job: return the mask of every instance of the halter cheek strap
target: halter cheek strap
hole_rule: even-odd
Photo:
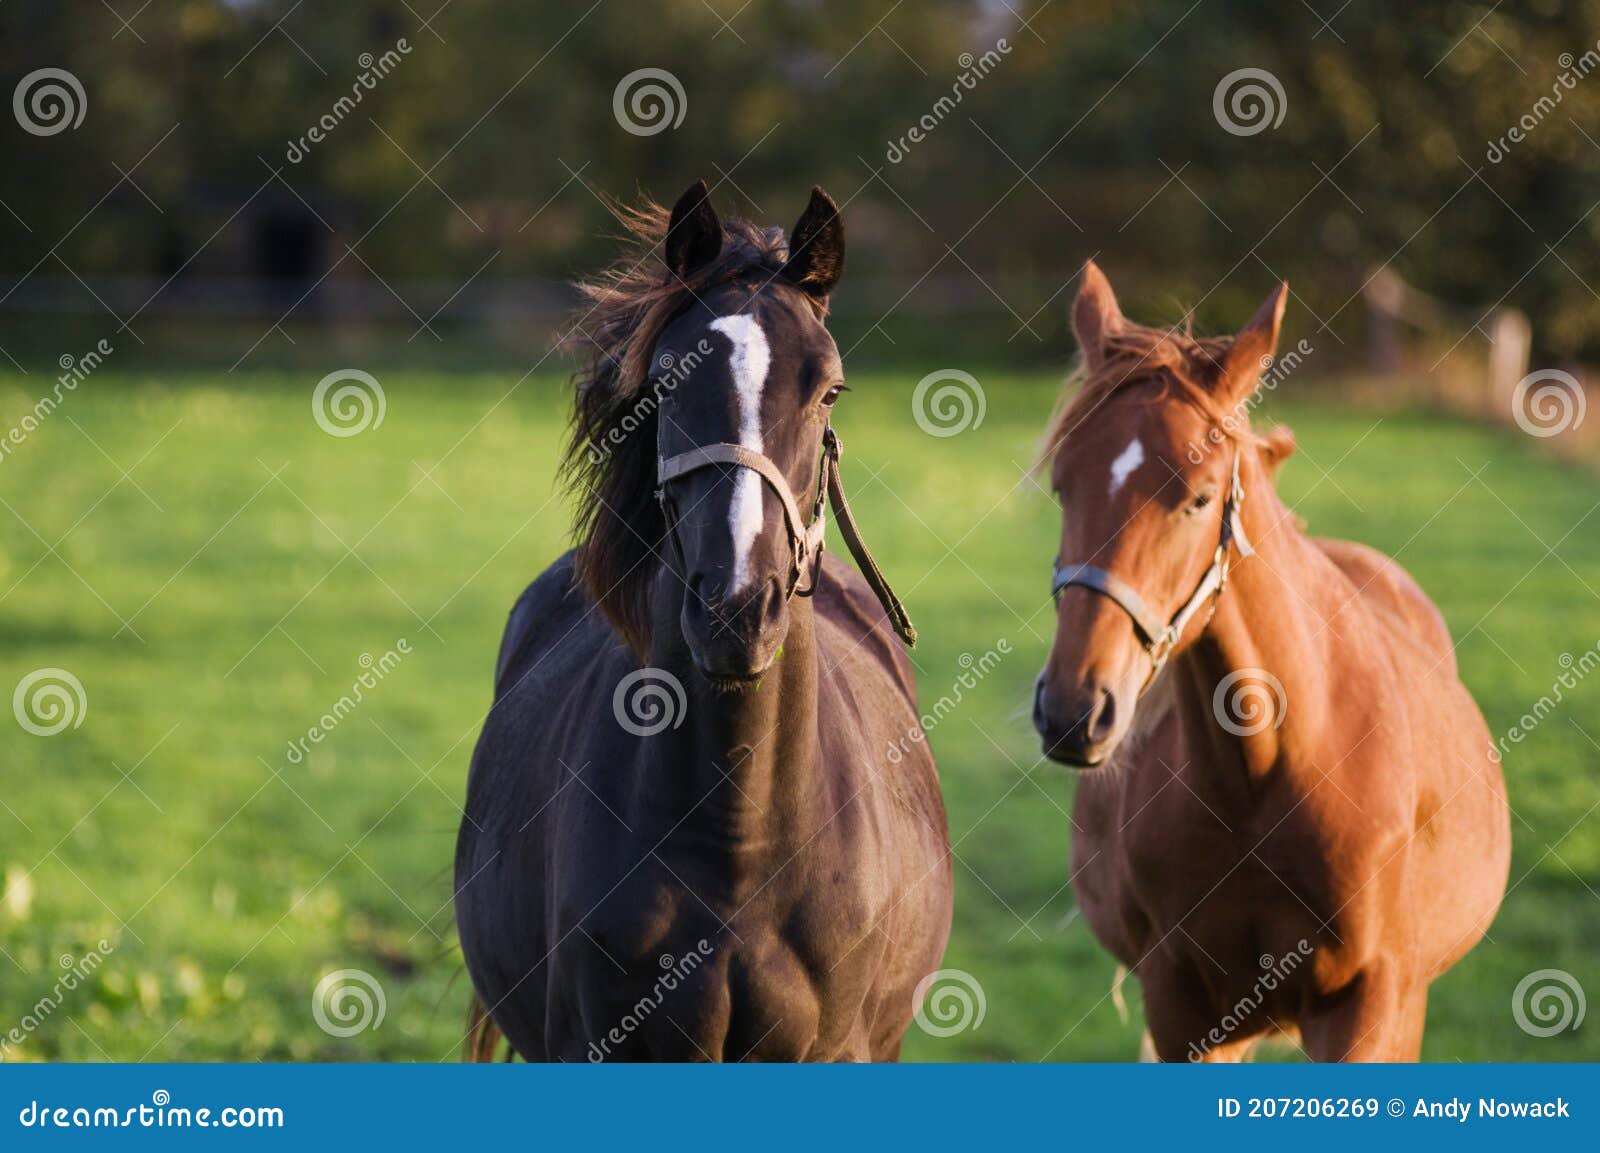
[[[1128,615],[1153,664],[1144,688],[1151,684],[1196,615],[1208,603],[1213,607],[1226,585],[1235,545],[1241,557],[1252,556],[1254,551],[1246,535],[1240,513],[1245,496],[1240,477],[1240,452],[1236,447],[1232,468],[1230,491],[1223,509],[1219,541],[1211,563],[1192,594],[1167,623],[1163,624],[1136,589],[1112,573],[1089,564],[1053,565],[1052,596],[1058,601],[1063,590],[1074,585],[1086,587],[1110,599]]]
[[[800,508],[781,469],[769,457],[744,445],[721,443],[699,446],[675,455],[657,459],[657,497],[661,504],[669,536],[676,542],[676,519],[668,489],[670,482],[706,467],[725,465],[753,470],[776,495],[783,507],[793,561],[786,596],[809,596],[814,592],[820,572],[826,525],[825,505],[831,505],[844,538],[863,575],[881,603],[893,629],[908,646],[914,647],[918,635],[907,613],[865,544],[843,490],[839,467],[844,446],[831,425],[824,430],[818,480],[809,522],[803,521]],[[802,588],[799,582],[809,567],[809,583]]]

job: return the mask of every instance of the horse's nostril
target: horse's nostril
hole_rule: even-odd
[[[707,611],[720,614],[725,609],[726,589],[723,582],[713,575],[697,572],[692,574],[688,582],[689,593]]]
[[[1049,723],[1044,710],[1044,684],[1042,679],[1036,679],[1032,713],[1033,723],[1037,732],[1043,735],[1047,735]]]
[[[1111,735],[1116,725],[1116,700],[1109,690],[1101,689],[1096,710],[1090,722],[1089,731],[1092,740],[1100,741]]]

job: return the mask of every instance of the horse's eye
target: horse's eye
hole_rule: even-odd
[[[829,388],[821,397],[820,402],[824,407],[832,407],[837,401],[842,393],[849,390],[847,386],[841,385],[836,385]]]
[[[1185,509],[1185,514],[1189,516],[1195,515],[1206,507],[1213,501],[1214,493],[1204,492],[1195,497]]]

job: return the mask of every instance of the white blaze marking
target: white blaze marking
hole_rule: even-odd
[[[1141,442],[1135,437],[1111,464],[1111,476],[1110,495],[1114,496],[1125,483],[1128,478],[1144,461],[1144,453]]]
[[[730,366],[737,406],[739,444],[758,452],[764,451],[761,427],[762,396],[771,361],[770,347],[761,326],[750,315],[735,315],[716,319],[708,327],[727,336],[731,343]],[[729,515],[730,529],[734,544],[734,566],[729,592],[736,592],[749,582],[751,550],[764,522],[762,503],[762,479],[750,469],[741,469],[736,473]]]

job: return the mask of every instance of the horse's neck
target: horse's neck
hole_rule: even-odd
[[[1326,624],[1339,610],[1336,587],[1326,580],[1331,562],[1298,528],[1294,517],[1261,477],[1246,528],[1256,549],[1254,557],[1236,558],[1228,583],[1205,634],[1180,658],[1174,685],[1188,743],[1197,763],[1233,766],[1257,781],[1277,769],[1295,769],[1289,750],[1315,746],[1312,737],[1328,716],[1332,693],[1339,690],[1328,653],[1336,642],[1336,627]],[[1228,715],[1238,733],[1221,724],[1216,711],[1227,708],[1230,695],[1235,703]],[[1248,710],[1260,707],[1271,711],[1257,714]]]
[[[756,684],[730,689],[716,687],[694,668],[673,613],[673,627],[657,632],[651,663],[688,673],[683,679],[688,701],[684,724],[654,737],[639,785],[646,821],[674,830],[674,839],[687,838],[732,852],[766,850],[787,842],[802,843],[813,832],[821,803],[815,781],[818,761],[818,661],[811,599],[795,598],[789,604],[789,631],[776,661]]]

